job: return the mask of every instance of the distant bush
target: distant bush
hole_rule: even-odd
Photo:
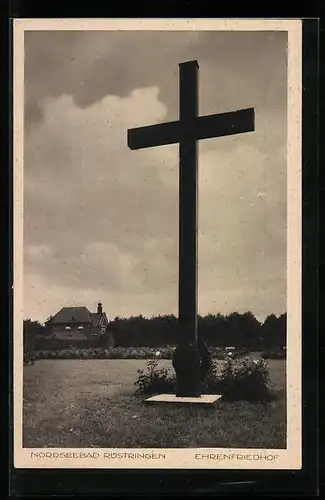
[[[242,400],[265,403],[271,401],[274,397],[268,386],[269,379],[268,364],[263,360],[255,360],[247,357],[235,360],[230,357],[228,357],[220,372],[215,362],[202,387],[202,393],[211,393],[222,394],[223,398],[230,401]],[[139,375],[134,384],[137,387],[136,394],[153,394],[161,392],[170,393],[174,392],[176,387],[176,380],[175,375],[168,370],[160,367],[158,361],[154,360],[147,364],[146,370],[138,370]]]
[[[34,352],[32,351],[28,352],[25,352],[23,356],[23,364],[26,365],[33,365],[35,363],[35,359],[37,358]]]
[[[213,358],[215,359],[224,360],[229,356],[229,352],[224,348],[218,347],[210,347],[210,351]],[[234,348],[234,349],[230,351],[233,358],[238,358],[248,354],[250,352],[246,349],[242,348]]]
[[[286,353],[285,349],[276,349],[272,350],[266,350],[262,352],[261,357],[264,359],[286,359]]]

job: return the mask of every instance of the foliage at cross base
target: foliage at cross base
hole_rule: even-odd
[[[222,394],[224,399],[230,401],[243,400],[264,403],[272,401],[275,397],[269,386],[269,370],[267,362],[263,359],[256,360],[249,357],[245,357],[235,360],[229,357],[226,360],[219,374],[215,365],[212,371],[206,379],[204,386],[209,392]]]
[[[165,393],[173,393],[176,388],[176,378],[171,371],[165,368],[158,368],[159,360],[150,360],[147,364],[146,370],[138,369],[137,372],[139,375],[137,379],[134,384],[137,388],[136,390],[136,394],[153,394],[162,392]]]
[[[220,371],[215,361],[213,367],[202,385],[202,393],[211,393],[222,394],[224,400],[233,401],[245,400],[258,403],[266,403],[272,401],[275,397],[269,387],[269,371],[267,363],[263,359],[257,360],[247,357],[239,359],[233,359],[228,356]],[[174,393],[176,388],[176,378],[174,373],[165,368],[159,368],[159,364],[158,360],[153,360],[148,362],[146,369],[136,371],[139,375],[134,384],[137,387],[136,394],[141,394],[148,395],[160,393]]]

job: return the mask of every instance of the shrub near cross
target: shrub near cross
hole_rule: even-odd
[[[176,378],[172,375],[168,369],[164,368],[158,368],[158,360],[150,360],[147,365],[146,371],[140,369],[136,370],[139,375],[138,379],[135,381],[134,385],[137,386],[136,394],[152,394],[161,392],[168,393],[174,393],[176,386]]]
[[[225,399],[233,401],[240,400],[244,400],[254,402],[268,402],[274,399],[274,395],[269,388],[269,369],[267,363],[263,360],[257,360],[247,357],[237,360],[227,359],[223,368],[220,378],[216,377],[210,381],[209,390],[219,390]]]

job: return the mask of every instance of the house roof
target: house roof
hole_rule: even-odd
[[[91,319],[92,313],[85,307],[64,307],[55,315],[54,315],[51,321],[52,324],[61,323],[92,323],[92,317]]]

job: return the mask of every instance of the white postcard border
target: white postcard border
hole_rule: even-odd
[[[301,435],[302,429],[301,410],[301,249],[302,245],[301,222],[301,173],[302,167],[301,140],[302,46],[302,21],[298,19],[286,20],[204,19],[14,19],[14,53],[13,68],[14,90],[14,167],[13,171],[14,183],[14,260],[13,264],[14,278],[13,292],[14,296],[13,340],[14,352],[14,466],[18,468],[127,468],[192,469],[300,469],[302,465]],[[24,32],[33,30],[159,30],[284,31],[288,31],[288,47],[287,182],[287,408],[287,446],[286,450],[205,448],[193,449],[87,449],[49,448],[35,449],[22,447],[23,359],[23,199],[24,89]]]

